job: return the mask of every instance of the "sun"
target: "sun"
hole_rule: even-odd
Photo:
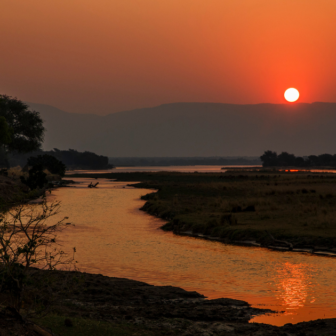
[[[298,100],[299,96],[299,91],[297,89],[293,88],[290,88],[286,90],[284,94],[285,99],[289,102],[294,102]]]

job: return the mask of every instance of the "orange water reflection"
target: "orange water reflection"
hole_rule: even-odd
[[[289,262],[285,262],[282,269],[277,269],[277,285],[279,293],[278,298],[282,300],[282,304],[287,311],[294,309],[298,309],[304,306],[308,295],[307,291],[308,289],[309,275],[304,271],[305,266],[301,264],[293,264]],[[312,298],[313,302],[316,299]],[[286,312],[290,314],[292,313]]]

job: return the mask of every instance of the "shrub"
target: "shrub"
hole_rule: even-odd
[[[27,161],[27,165],[29,166],[33,166],[42,165],[43,169],[47,169],[50,173],[55,174],[57,174],[63,177],[65,174],[66,166],[61,161],[57,159],[53,156],[46,154],[42,155],[38,155],[37,157],[30,157]]]
[[[23,177],[25,176],[20,176],[21,181],[25,184],[32,190],[39,188],[43,188],[47,182],[48,182],[46,178],[47,174],[43,171],[43,165],[41,164],[37,164],[30,169],[28,174],[29,174],[28,178]]]
[[[28,207],[21,205],[6,214],[1,215],[0,220],[0,291],[9,295],[9,300],[8,304],[18,312],[20,311],[25,293],[25,286],[29,281],[33,281],[29,277],[33,266],[43,269],[53,270],[57,265],[72,264],[74,261],[74,254],[70,259],[56,244],[57,234],[71,223],[65,223],[66,217],[58,221],[54,224],[49,224],[48,220],[57,214],[59,209],[59,203],[57,202],[48,205],[45,200],[41,205]]]

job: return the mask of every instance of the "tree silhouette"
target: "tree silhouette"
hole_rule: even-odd
[[[0,116],[0,167],[8,167],[8,161],[7,159],[5,150],[4,145],[8,144],[11,140],[11,133],[5,118]]]
[[[8,143],[4,144],[6,151],[28,152],[36,150],[40,148],[43,141],[45,128],[44,128],[42,119],[37,111],[30,111],[28,105],[24,103],[16,98],[13,98],[6,95],[0,95],[0,117],[4,118],[8,126],[11,133],[11,139]]]
[[[55,174],[57,174],[63,177],[65,174],[66,167],[63,162],[59,160],[53,156],[46,154],[42,155],[38,155],[37,157],[30,157],[27,161],[28,166],[32,166],[34,167],[40,165],[44,168],[42,169],[48,169],[50,173]]]
[[[278,161],[277,159],[278,157],[276,152],[273,152],[269,150],[267,151],[265,151],[263,155],[260,158],[262,162],[264,167],[272,166],[276,166],[278,165]]]
[[[282,152],[277,158],[277,165],[280,166],[295,166],[295,162],[296,158],[295,155],[287,153],[288,152]]]
[[[11,139],[11,134],[10,129],[7,122],[5,118],[0,116],[0,146],[10,143]]]

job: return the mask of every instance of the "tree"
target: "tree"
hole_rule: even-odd
[[[308,165],[308,161],[307,161],[302,157],[296,157],[295,160],[294,166],[299,167],[304,167]]]
[[[330,154],[322,154],[318,156],[319,165],[322,166],[332,166],[333,156]]]
[[[260,158],[263,164],[263,167],[276,166],[278,165],[278,157],[276,152],[273,152],[269,150],[267,151],[265,151],[263,155]]]
[[[0,292],[9,294],[9,300],[8,304],[19,313],[26,293],[26,285],[33,280],[32,276],[34,272],[34,268],[54,270],[56,266],[74,264],[74,254],[70,257],[59,248],[57,242],[57,234],[71,224],[65,222],[67,216],[51,225],[50,218],[58,214],[59,210],[59,202],[49,204],[45,201],[38,207],[21,205],[8,213],[0,216]]]
[[[0,117],[4,117],[12,135],[9,143],[5,144],[7,151],[28,152],[36,150],[40,148],[44,138],[44,133],[45,129],[41,118],[39,112],[34,111],[30,111],[28,105],[17,99],[18,98],[13,98],[6,95],[0,95]]]
[[[30,157],[27,161],[28,166],[33,166],[42,165],[44,169],[48,169],[50,173],[55,174],[57,174],[63,177],[65,175],[66,167],[63,163],[63,162],[59,160],[55,157],[51,155],[45,154],[43,155],[39,155],[36,157]]]
[[[5,145],[11,142],[11,134],[10,129],[6,120],[4,117],[0,116],[0,146]]]
[[[310,166],[318,166],[319,164],[319,162],[318,164],[319,160],[317,156],[315,155],[312,155],[308,156],[309,167]]]
[[[295,159],[296,159],[295,155],[287,153],[288,152],[282,152],[282,153],[278,155],[277,160],[278,161],[277,165],[280,166],[295,166]]]
[[[21,182],[25,184],[32,190],[39,188],[42,189],[47,183],[48,182],[46,178],[47,174],[43,171],[44,169],[42,164],[36,164],[38,165],[34,165],[29,171],[27,180],[24,176],[20,176]]]
[[[8,162],[5,151],[4,145],[10,143],[11,139],[11,133],[5,118],[0,116],[0,167],[8,167]]]

